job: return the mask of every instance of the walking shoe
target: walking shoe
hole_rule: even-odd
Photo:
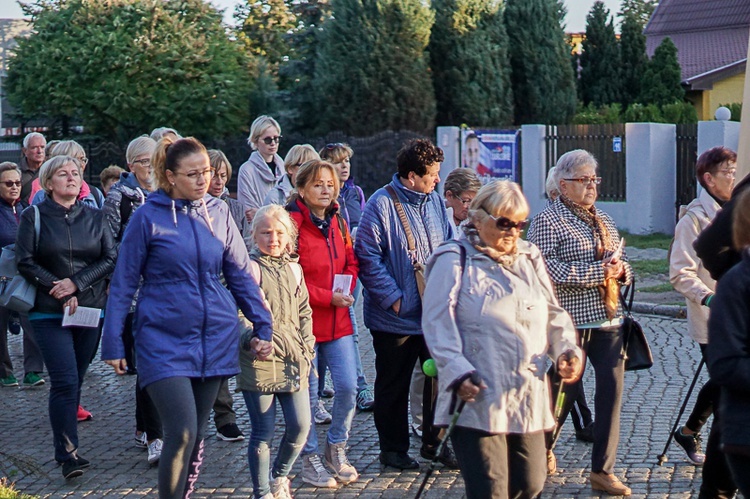
[[[557,464],[556,457],[551,449],[546,451],[547,475],[551,475],[555,474]]]
[[[594,422],[592,422],[583,428],[575,431],[575,435],[577,440],[579,440],[590,443],[594,442],[593,428]]]
[[[37,373],[33,372],[28,372],[24,377],[22,383],[24,387],[35,387],[40,386],[45,384],[45,380],[38,375]]]
[[[412,469],[419,469],[419,463],[413,459],[405,452],[385,451],[381,451],[379,458],[380,463],[384,465],[403,470]]]
[[[423,426],[412,423],[411,426],[412,434],[419,439],[423,438],[422,437],[422,427]]]
[[[217,429],[217,438],[221,440],[231,442],[244,440],[245,437],[243,433],[235,423],[228,423]]]
[[[137,430],[134,436],[135,444],[136,448],[147,449],[148,447],[148,443],[147,436],[146,432],[140,432],[140,434]]]
[[[324,466],[320,458],[317,454],[311,454],[303,456],[302,477],[303,482],[311,484],[317,487],[334,488],[337,486],[337,482]]]
[[[695,433],[691,435],[682,434],[683,427],[679,427],[674,433],[674,439],[685,451],[689,460],[695,465],[700,466],[704,464],[706,456],[702,452],[701,445],[702,439],[700,433]]]
[[[361,411],[372,411],[374,407],[375,402],[372,390],[369,386],[367,386],[359,391],[356,398],[356,402],[357,408]]]
[[[314,418],[316,424],[330,424],[332,421],[332,416],[326,409],[322,400],[319,399],[317,405],[314,410]]]
[[[432,461],[436,459],[446,467],[452,469],[458,469],[459,467],[457,459],[450,448],[446,443],[443,447],[440,455],[436,457],[437,446],[431,446],[423,445],[420,451],[420,455],[425,459]]]
[[[359,475],[356,469],[350,463],[346,454],[346,442],[332,444],[326,441],[324,456],[326,466],[331,470],[333,475],[338,478],[338,480],[344,484],[348,484],[356,481]]]
[[[92,420],[93,418],[92,414],[81,406],[79,404],[77,411],[77,421],[80,422]]]
[[[4,378],[0,379],[0,386],[5,387],[15,387],[19,385],[18,381],[13,374],[10,375]]]
[[[326,398],[330,398],[334,397],[335,393],[330,375],[330,373],[327,373],[324,382],[324,388],[320,392],[320,397]]]
[[[77,463],[80,467],[85,469],[86,468],[90,467],[90,461],[81,457],[82,456],[76,456],[75,458]]]
[[[603,491],[610,495],[619,496],[631,496],[631,489],[623,484],[614,474],[609,474],[602,472],[591,472],[590,477],[591,486],[593,490]]]
[[[81,476],[85,468],[89,466],[88,461],[86,461],[86,464],[82,464],[77,458],[74,457],[67,460],[62,463],[62,471],[63,477],[67,480],[77,477]]]
[[[18,317],[14,317],[12,316],[8,324],[8,331],[13,335],[19,335],[21,332],[21,325],[19,320]]]
[[[272,497],[275,499],[293,499],[291,491],[290,482],[289,478],[285,476],[273,478],[271,475],[270,485]]]
[[[148,444],[148,461],[149,465],[155,465],[159,460],[162,452],[163,442],[161,439],[156,439],[149,443]]]

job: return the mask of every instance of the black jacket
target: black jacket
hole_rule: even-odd
[[[711,379],[721,387],[720,408],[721,440],[726,452],[730,450],[727,446],[736,447],[732,452],[750,453],[750,306],[750,250],[746,249],[742,254],[742,261],[725,274],[718,284],[716,295],[711,304],[711,312],[709,320],[710,339],[707,351],[707,364]]]
[[[103,212],[77,202],[70,210],[47,198],[38,205],[40,216],[40,235],[38,249],[35,251],[34,209],[28,208],[22,214],[16,244],[16,254],[17,266],[20,273],[37,284],[36,306],[29,312],[63,313],[63,301],[53,298],[49,293],[54,281],[70,278],[79,289],[75,294],[80,306],[103,308],[107,300],[105,280],[114,270],[116,256],[112,234],[103,219]]]
[[[693,245],[697,255],[701,260],[704,266],[709,272],[712,278],[718,281],[727,271],[740,261],[740,254],[734,250],[732,240],[732,213],[737,199],[744,190],[750,188],[750,174],[737,184],[733,190],[731,199],[720,210],[710,225],[703,230],[696,240]]]

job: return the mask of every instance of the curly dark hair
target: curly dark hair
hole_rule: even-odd
[[[436,146],[429,139],[413,139],[406,143],[397,154],[397,164],[399,177],[404,178],[408,177],[409,172],[413,172],[419,176],[424,176],[427,172],[427,167],[437,162],[440,163],[444,161],[444,155],[442,149]]]

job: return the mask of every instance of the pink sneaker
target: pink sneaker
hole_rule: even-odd
[[[77,418],[78,422],[86,421],[94,419],[91,413],[83,408],[83,407],[79,405],[78,407],[77,414]]]

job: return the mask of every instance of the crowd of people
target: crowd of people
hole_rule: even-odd
[[[91,464],[78,444],[78,422],[95,417],[82,406],[80,386],[101,345],[101,358],[119,375],[135,375],[134,444],[147,450],[148,464],[157,465],[160,498],[187,498],[192,494],[201,469],[212,409],[218,438],[232,443],[246,439],[237,422],[229,381],[234,376],[251,420],[247,454],[255,498],[291,498],[290,471],[301,456],[303,483],[333,488],[359,479],[347,445],[355,411],[373,411],[382,465],[404,470],[421,467],[409,453],[411,432],[421,438],[420,457],[462,471],[468,498],[537,497],[556,468],[555,437],[572,410],[578,438],[592,442],[590,488],[612,495],[630,496],[631,490],[614,473],[619,437],[625,366],[621,289],[633,285],[633,275],[614,220],[596,206],[599,164],[589,152],[577,149],[562,155],[548,175],[549,204],[529,222],[530,207],[519,185],[505,179],[482,184],[474,169],[458,167],[445,178],[442,197],[437,191],[444,151],[426,139],[411,140],[398,152],[393,179],[367,199],[352,173],[350,145],[330,143],[317,152],[310,144],[295,144],[280,158],[281,127],[275,119],[263,115],[253,122],[248,140],[253,152],[239,168],[236,198],[226,188],[234,170],[225,154],[166,127],[130,141],[123,169],[112,165],[101,173],[101,189],[82,180],[88,161],[84,149],[73,140],[49,142],[38,132],[25,136],[21,163],[0,163],[0,245],[14,244],[18,273],[37,287],[33,307],[26,313],[0,307],[0,386],[39,387],[49,378],[49,414],[55,458],[67,480],[82,475]],[[681,214],[670,256],[670,280],[688,302],[688,327],[711,371],[689,418],[673,435],[692,463],[704,467],[701,497],[730,497],[739,488],[747,496],[750,440],[747,426],[750,320],[747,315],[750,232],[750,180],[734,185],[737,154],[716,147],[700,156],[695,170],[703,191]],[[372,386],[363,372],[354,304],[360,300],[375,354],[375,376]],[[19,384],[8,355],[7,334],[23,332],[24,376]],[[588,363],[594,367],[594,422],[586,403],[581,378]],[[711,413],[715,417],[706,453],[702,453],[700,431]],[[283,414],[283,435],[271,460],[278,404]],[[447,446],[444,427],[457,421]],[[316,425],[329,425],[321,445]],[[439,375],[420,367],[431,358]],[[330,413],[321,399],[333,396]]]

